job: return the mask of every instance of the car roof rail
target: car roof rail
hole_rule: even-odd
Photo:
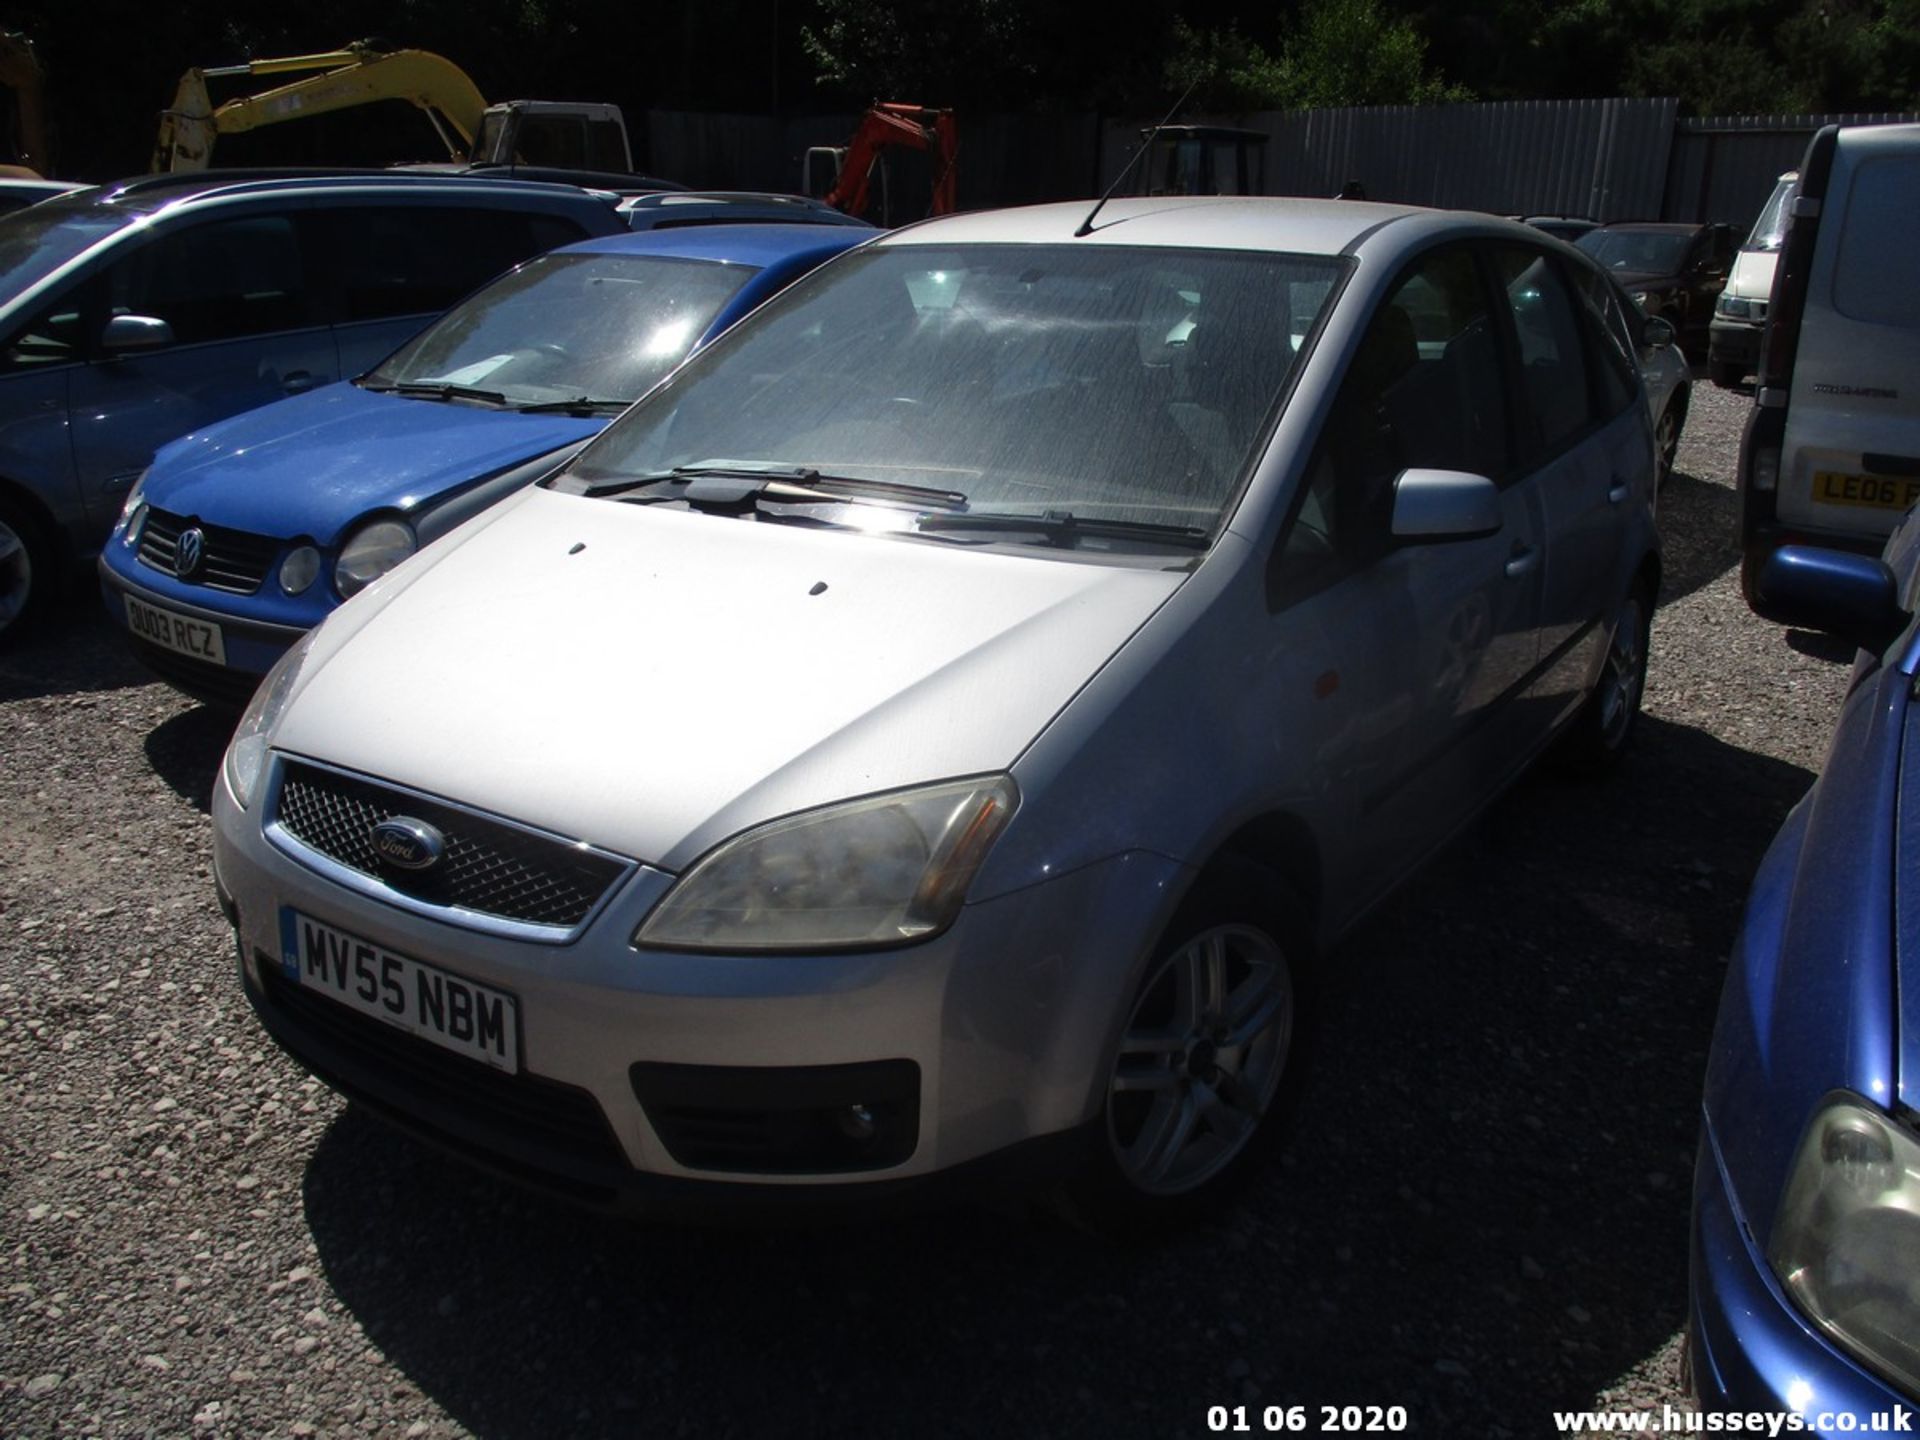
[[[363,176],[388,173],[380,169],[368,167],[321,166],[317,167],[253,167],[158,173],[131,177],[106,183],[102,188],[111,196],[140,196],[198,188],[209,189],[269,181]]]

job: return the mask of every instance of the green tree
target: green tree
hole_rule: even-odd
[[[1277,58],[1233,25],[1205,31],[1177,21],[1167,78],[1178,89],[1197,81],[1196,97],[1204,107],[1234,111],[1444,102],[1472,98],[1464,87],[1449,84],[1427,63],[1427,43],[1415,20],[1388,12],[1378,0],[1306,0],[1295,26],[1283,31]]]

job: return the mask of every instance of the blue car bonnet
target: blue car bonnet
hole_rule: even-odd
[[[403,509],[598,433],[606,419],[505,412],[465,403],[411,399],[337,384],[211,425],[161,449],[145,486],[146,499],[158,509],[241,530],[283,538],[306,537],[327,546],[370,510]]]

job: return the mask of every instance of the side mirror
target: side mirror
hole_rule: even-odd
[[[1395,481],[1391,525],[1395,540],[1417,543],[1479,539],[1496,534],[1502,527],[1499,493],[1493,481],[1479,474],[1435,469],[1407,469]]]
[[[1899,604],[1895,579],[1889,567],[1879,558],[1812,546],[1787,545],[1772,553],[1763,564],[1755,588],[1755,610],[1765,618],[1782,624],[1827,633],[1867,651],[1881,652],[1905,629],[1912,617]]]
[[[1648,316],[1643,319],[1641,326],[1641,346],[1661,349],[1671,347],[1676,341],[1676,332],[1671,322],[1660,316]]]
[[[116,315],[109,320],[101,337],[101,346],[107,353],[116,354],[155,349],[174,344],[174,335],[169,323],[163,319],[138,315]]]

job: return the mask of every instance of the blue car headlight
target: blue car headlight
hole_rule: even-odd
[[[1768,1247],[1768,1260],[1795,1303],[1838,1345],[1910,1393],[1920,1393],[1920,1245],[1920,1142],[1883,1110],[1859,1096],[1837,1091],[1816,1111],[1796,1153]]]
[[[147,510],[144,494],[144,486],[151,468],[141,473],[129,491],[113,530],[112,539],[117,539],[130,548],[137,546],[143,529]]]

